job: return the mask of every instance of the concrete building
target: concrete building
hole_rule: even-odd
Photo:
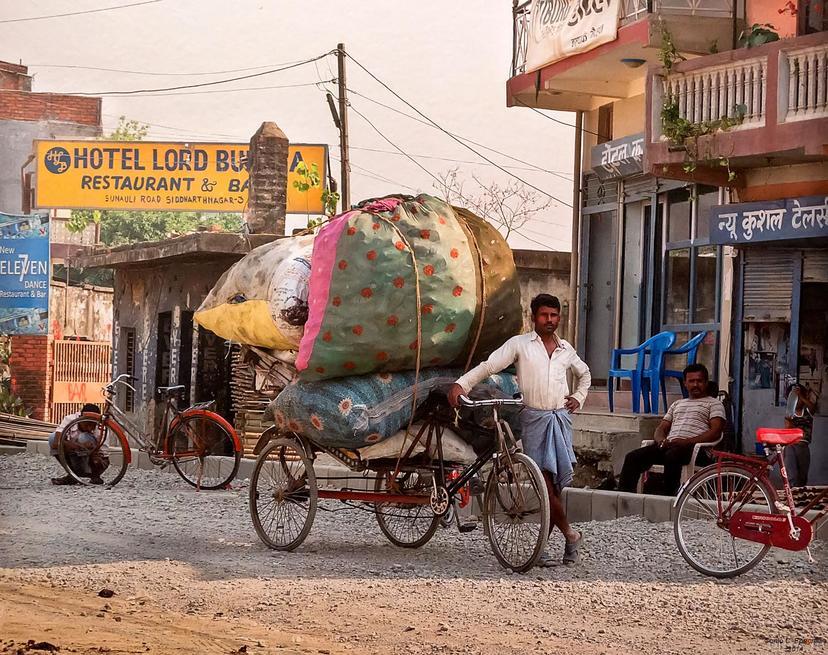
[[[94,350],[95,364],[108,361],[107,348],[73,341],[77,339],[89,342],[103,339],[108,342],[111,333],[112,289],[72,285],[54,279],[50,286],[49,335],[17,335],[12,338],[10,366],[13,392],[21,397],[34,418],[50,420],[79,407],[86,400],[98,399],[98,381],[88,387],[78,376],[81,366],[74,370],[71,360],[76,359],[81,349],[89,356]],[[32,78],[25,65],[0,62],[0,141],[2,148],[0,159],[0,212],[13,215],[32,213],[35,184],[32,156],[36,139],[95,138],[101,135],[101,98],[37,92],[32,90]],[[53,265],[70,263],[71,259],[92,246],[96,239],[95,225],[79,233],[70,233],[66,227],[70,213],[66,210],[49,210],[51,260]]]
[[[828,430],[828,384],[817,373],[828,377],[826,335],[812,326],[826,324],[824,301],[828,280],[826,201],[828,190],[828,35],[825,31],[825,2],[808,0],[803,2],[714,0],[703,4],[681,0],[591,3],[592,11],[562,18],[553,12],[533,17],[534,2],[515,3],[512,74],[507,84],[508,105],[570,111],[582,128],[580,198],[573,258],[578,269],[576,306],[577,342],[604,394],[611,348],[633,346],[663,329],[678,333],[677,344],[702,331],[707,333],[698,357],[734,399],[741,450],[753,453],[755,427],[782,425],[787,384],[793,379],[806,380],[823,395],[814,432]],[[828,447],[814,440],[813,482],[828,482]],[[747,29],[750,49],[738,41],[744,27],[771,22],[779,40],[761,44],[768,35]]]

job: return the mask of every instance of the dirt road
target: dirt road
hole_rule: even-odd
[[[48,486],[55,464],[43,456],[0,456],[0,653],[17,653],[30,640],[53,643],[67,653],[359,653],[454,654],[583,653],[587,655],[763,653],[828,652],[828,550],[822,544],[815,549],[816,564],[808,564],[804,555],[783,553],[770,556],[748,576],[717,583],[695,574],[677,554],[669,525],[631,519],[583,525],[587,544],[582,565],[533,571],[530,575],[510,575],[498,566],[482,534],[442,531],[420,551],[397,550],[383,539],[371,514],[357,511],[320,511],[310,539],[295,553],[275,553],[260,545],[247,515],[245,482],[230,492],[196,493],[171,474],[133,469],[115,490]],[[96,595],[105,588],[116,592],[111,599]]]

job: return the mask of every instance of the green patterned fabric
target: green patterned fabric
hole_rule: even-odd
[[[296,364],[303,380],[310,381],[376,372],[415,370],[418,347],[420,351],[420,367],[464,365],[475,338],[484,300],[480,267],[482,246],[498,253],[504,275],[498,275],[512,290],[484,322],[486,344],[497,346],[520,329],[520,300],[513,260],[507,244],[491,226],[486,234],[486,244],[479,244],[468,224],[446,203],[427,194],[403,201],[391,198],[373,202],[362,209],[344,214],[324,227],[315,238],[309,296],[309,315]],[[486,229],[476,224],[477,233]]]

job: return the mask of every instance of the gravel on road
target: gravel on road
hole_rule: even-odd
[[[675,547],[671,523],[652,524],[638,517],[577,525],[586,535],[580,566],[535,569],[523,576],[500,568],[481,529],[465,534],[443,529],[422,550],[397,549],[383,538],[372,514],[328,501],[321,503],[311,535],[295,553],[269,551],[256,537],[247,508],[247,480],[236,480],[231,491],[198,492],[168,472],[131,469],[115,489],[49,485],[49,477],[60,473],[56,461],[41,455],[0,456],[0,590],[0,652],[11,652],[28,638],[42,640],[44,625],[31,625],[31,636],[24,635],[26,605],[39,620],[63,621],[63,633],[46,632],[53,642],[86,653],[80,627],[106,641],[118,641],[118,632],[159,617],[152,628],[167,642],[142,642],[152,652],[340,653],[473,654],[551,653],[630,654],[828,652],[828,548],[819,541],[813,550],[816,563],[810,565],[805,554],[773,550],[753,571],[733,580],[718,581],[700,576],[685,563]],[[563,552],[563,539],[555,533],[550,549]],[[116,593],[111,601],[96,596],[104,587]],[[67,607],[73,597],[79,603],[70,622]],[[227,650],[233,638],[241,650]],[[14,623],[15,637],[5,631]]]

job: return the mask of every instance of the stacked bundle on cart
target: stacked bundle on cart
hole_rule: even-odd
[[[483,219],[425,194],[417,197],[391,197],[369,201],[325,224],[316,236],[285,239],[254,250],[223,276],[196,315],[196,321],[223,337],[260,349],[259,361],[278,360],[280,375],[295,371],[294,378],[274,401],[272,409],[276,424],[326,446],[356,448],[385,440],[410,422],[412,412],[434,386],[453,381],[467,366],[481,359],[521,328],[520,292],[511,251],[499,233]],[[510,385],[500,378],[504,393],[511,393]]]

